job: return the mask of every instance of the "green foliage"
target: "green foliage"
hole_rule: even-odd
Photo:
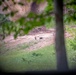
[[[33,1],[38,3],[36,4],[42,3],[40,2],[44,2],[44,0],[34,0]]]
[[[19,25],[24,25],[24,26],[23,30],[26,35],[31,29],[32,29],[38,26],[45,25],[46,22],[50,22],[51,21],[51,17],[50,16],[46,18],[45,17],[43,14],[39,15],[33,14],[35,13],[31,13],[26,17],[28,18],[20,18],[17,22],[21,24]]]
[[[47,13],[49,13],[49,12],[54,10],[54,5],[53,0],[46,0],[48,1],[48,5],[45,10],[46,10]]]
[[[3,11],[8,9],[8,6],[7,6],[3,8]]]
[[[0,0],[0,5],[2,5],[2,2],[6,1],[4,0]]]
[[[6,17],[5,15],[1,14],[0,15],[0,26],[2,26],[2,24],[3,24],[7,21],[9,21]]]
[[[20,2],[18,4],[23,6],[24,4]]]
[[[76,27],[75,25],[76,23],[75,24],[72,20],[72,22],[68,23],[65,28],[67,30],[65,31],[72,35],[73,39],[74,37],[76,32],[76,28],[73,27]]]
[[[66,42],[67,54],[68,60],[68,64],[70,69],[75,69],[76,67],[76,48],[74,50],[74,46],[75,47],[73,44],[73,46],[71,45],[73,41],[74,43],[75,41],[71,39],[67,39]]]
[[[55,26],[55,24],[54,17],[52,17],[50,22],[46,22],[45,25],[47,29],[54,28]]]
[[[11,24],[11,23],[9,24],[9,23],[7,23],[3,25],[3,29],[5,33],[7,31],[7,33],[9,33],[10,34],[11,32],[15,32],[15,34],[14,34],[14,38],[16,38],[20,32],[20,31],[23,31],[25,34],[28,34],[28,32],[32,29],[38,26],[45,25],[46,22],[50,22],[51,21],[51,16],[48,15],[49,12],[48,11],[52,9],[53,6],[51,4],[52,1],[48,0],[49,5],[47,7],[45,11],[47,12],[44,14],[37,15],[37,14],[31,13],[26,18],[23,18],[23,17],[17,21],[16,23],[13,23]],[[8,15],[14,16],[15,13],[13,12],[10,13],[10,14],[6,14],[6,17]],[[41,1],[41,0],[39,0],[37,1],[39,3],[45,0],[43,0]],[[16,25],[18,24],[18,29]],[[4,8],[5,10],[6,8]],[[14,0],[13,1],[14,2]],[[27,19],[29,19],[27,20]],[[49,2],[50,1],[50,2]],[[50,5],[51,5],[51,6]],[[52,6],[52,7],[51,7]],[[7,24],[8,24],[8,25]],[[12,28],[12,29],[11,29]]]
[[[76,1],[74,0],[70,0],[68,1],[64,1],[66,5],[67,12],[65,18],[66,16],[66,20],[70,22],[71,20],[75,21],[76,19],[76,10],[75,12],[76,6]]]
[[[71,36],[72,38],[73,39],[68,39],[69,42],[68,42],[70,49],[75,50],[76,50],[76,30],[75,26],[76,28],[75,23],[71,22],[73,23],[69,23],[72,25],[68,26],[67,24],[66,29],[66,31],[73,36]]]
[[[72,49],[76,51],[76,33],[75,36],[72,40],[68,40],[70,41],[70,45],[72,48]]]
[[[27,17],[23,17],[18,20],[17,22],[13,23],[14,22],[9,23],[5,22],[7,23],[2,26],[3,28],[3,32],[7,32],[5,33],[9,34],[13,32],[14,32],[14,38],[18,38],[17,37],[20,33],[22,31],[25,33],[23,34],[28,34],[29,31],[34,28],[38,26],[45,25],[47,22],[49,26],[47,27],[50,27],[49,23],[53,22],[52,21],[53,15],[52,17],[51,13],[54,13],[54,3],[53,2],[55,1],[51,0],[47,0],[48,4],[48,5],[45,9],[44,13],[40,14],[38,14],[38,15],[31,12],[29,14]],[[73,20],[74,22],[76,18],[75,8],[76,10],[76,5],[74,4],[75,0],[71,0],[67,1],[64,0],[64,2],[66,5],[66,6],[68,13],[64,14],[64,22],[69,22]],[[12,12],[8,14],[6,14],[6,19],[7,17],[7,16],[12,15],[10,16],[15,16],[13,15],[17,12]],[[33,0],[39,3],[45,0]],[[6,1],[4,0],[0,0],[0,4],[2,4],[2,1]],[[6,10],[8,8],[6,7],[2,10]],[[18,3],[21,5],[24,5],[20,3]],[[16,2],[14,0],[11,1]],[[1,24],[1,19],[0,22]],[[31,0],[27,0],[29,1]],[[1,14],[0,16],[1,18]]]
[[[5,22],[2,26],[3,33],[8,34],[10,34],[13,30],[13,24],[10,20],[10,22]]]

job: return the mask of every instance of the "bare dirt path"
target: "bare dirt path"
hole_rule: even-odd
[[[20,44],[26,43],[35,42],[35,44],[30,46],[31,47],[25,48],[30,51],[39,49],[40,48],[50,45],[54,43],[55,33],[55,29],[50,29],[48,33],[47,31],[45,32],[40,32],[36,34],[31,34],[33,35],[29,34],[31,35],[20,36],[16,39],[13,38],[13,35],[11,35],[7,37],[3,40],[5,42],[5,46],[9,48],[12,47],[14,47]],[[69,33],[65,33],[65,37],[70,37],[71,35]]]

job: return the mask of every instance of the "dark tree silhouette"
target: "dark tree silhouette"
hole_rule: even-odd
[[[54,4],[55,14],[56,28],[56,32],[55,43],[56,52],[57,62],[57,69],[61,71],[62,69],[62,71],[67,70],[68,70],[68,66],[66,52],[65,43],[64,34],[64,30],[63,17],[63,0],[54,0]]]

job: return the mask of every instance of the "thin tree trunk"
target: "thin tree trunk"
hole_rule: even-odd
[[[56,31],[55,44],[56,51],[57,63],[57,69],[61,71],[63,71],[68,70],[68,66],[66,52],[65,43],[64,34],[64,30],[63,17],[63,0],[54,0],[55,16],[56,26]]]

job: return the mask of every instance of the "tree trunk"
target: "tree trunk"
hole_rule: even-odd
[[[55,16],[56,26],[56,31],[55,44],[56,51],[57,63],[57,69],[61,71],[65,71],[68,70],[68,66],[66,52],[65,43],[64,34],[64,30],[63,17],[63,0],[54,0]]]

